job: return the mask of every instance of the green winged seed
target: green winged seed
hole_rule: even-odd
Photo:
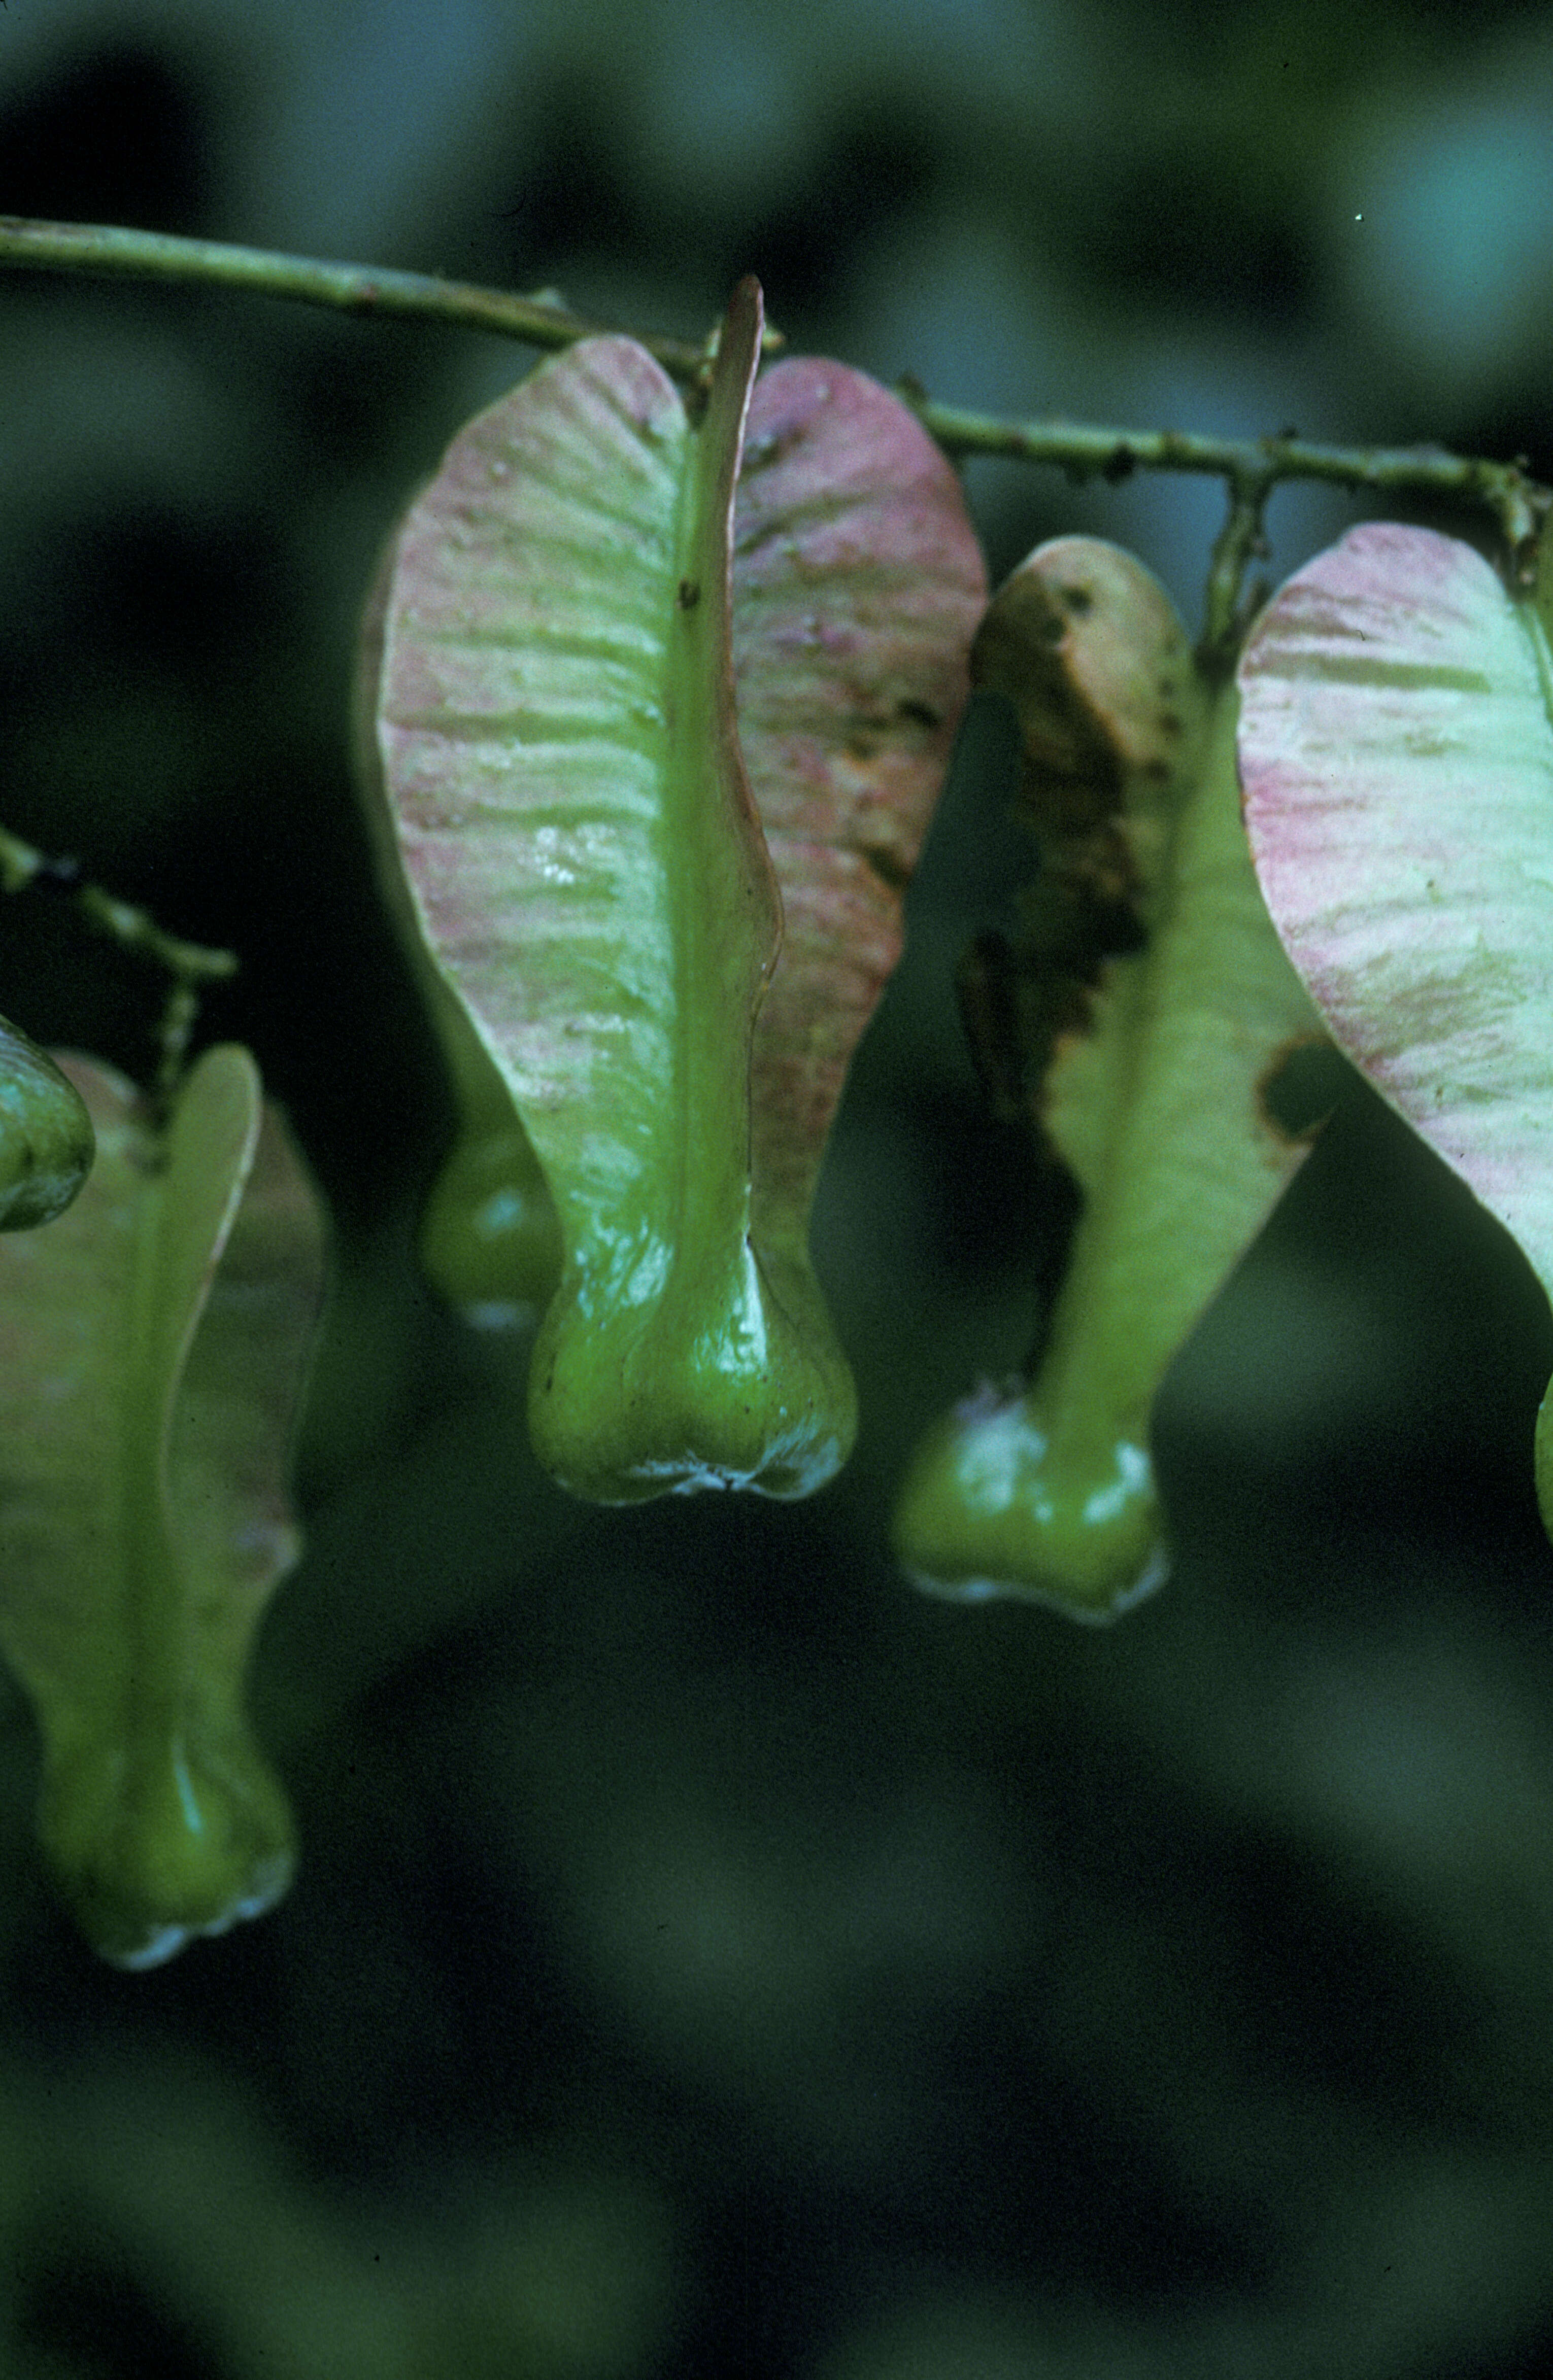
[[[87,1059],[64,1062],[96,1125],[99,1160],[74,1207],[45,1232],[0,1242],[0,1643],[37,1711],[43,1743],[40,1837],[81,1930],[107,1960],[138,1969],[270,1906],[287,1887],[294,1856],[286,1798],[255,1743],[242,1704],[248,1649],[271,1592],[300,1552],[286,1485],[289,1446],[323,1286],[323,1229],[317,1199],[245,1051],[226,1046],[205,1052],[186,1079],[165,1134],[153,1129],[135,1087]]]
[[[982,565],[953,473],[904,407],[859,373],[811,360],[779,366],[749,398],[761,329],[753,283],[735,294],[698,421],[651,358],[627,339],[589,340],[539,371],[462,433],[399,535],[362,676],[376,684],[389,892],[441,987],[434,1004],[464,1123],[425,1220],[428,1260],[462,1300],[513,1310],[527,1303],[545,1214],[527,1165],[531,1150],[553,1198],[563,1259],[531,1366],[530,1427],[542,1458],[572,1490],[609,1501],[714,1484],[801,1495],[829,1477],[851,1442],[855,1399],[808,1257],[808,1219],[826,1130],[854,1045],[899,949],[900,901],[967,692],[966,651],[985,595]]]
[[[76,1196],[91,1167],[95,1148],[90,1116],[77,1090],[53,1061],[15,1026],[0,1017],[0,1231],[27,1230],[58,1217]]]
[[[561,1274],[560,1224],[548,1183],[507,1086],[441,976],[420,947],[417,965],[451,1080],[459,1120],[456,1138],[437,1172],[421,1215],[417,1254],[433,1288],[474,1328],[498,1330],[532,1326],[552,1300]]]
[[[422,1212],[417,1245],[422,1266],[436,1292],[474,1328],[502,1330],[532,1324],[548,1303],[561,1272],[559,1226],[547,1184],[526,1134],[504,1115],[485,1132],[464,1125],[439,1172]]]
[[[865,375],[831,361],[795,358],[760,377],[752,395],[733,516],[731,636],[739,747],[783,905],[781,961],[758,1002],[751,1051],[751,1224],[770,1299],[800,1318],[816,1345],[825,1332],[808,1257],[809,1220],[823,1151],[851,1055],[900,950],[902,901],[966,699],[968,644],[985,604],[984,567],[955,473],[905,405]],[[460,1132],[429,1199],[420,1245],[431,1279],[472,1320],[521,1322],[548,1301],[558,1270],[559,1232],[543,1172],[513,1103],[469,1015],[431,964],[395,853],[385,852],[385,880],[422,975],[456,1095]],[[442,565],[480,602],[486,566],[510,567],[510,526],[533,501],[527,472],[544,464],[522,431],[546,382],[515,392],[480,428],[487,446],[505,430],[514,439],[515,465],[483,510],[445,509]],[[363,625],[361,717],[377,701],[389,575],[384,573]],[[414,584],[401,574],[396,668],[403,679],[415,640]],[[559,815],[535,808],[512,820],[513,840],[555,847]],[[699,581],[676,579],[672,598],[687,613],[701,604]],[[382,784],[376,749],[366,756],[363,783]],[[371,808],[382,843],[387,810],[379,795]]]
[[[397,534],[386,546],[362,615],[352,704],[352,759],[377,857],[379,879],[442,1050],[457,1117],[454,1142],[440,1162],[422,1215],[417,1247],[422,1268],[435,1291],[473,1326],[498,1330],[532,1326],[554,1295],[561,1269],[559,1224],[547,1183],[506,1085],[462,1004],[428,951],[400,859],[385,784],[377,729],[385,618],[397,546]]]
[[[1140,563],[1102,541],[1072,537],[1038,549],[995,600],[972,656],[974,680],[1013,701],[1025,751],[1021,807],[1043,844],[1044,874],[1026,957],[1026,1018],[1046,1035],[1035,1119],[1081,1186],[1084,1203],[1040,1367],[1033,1381],[978,1391],[930,1432],[909,1472],[894,1523],[898,1556],[920,1585],[956,1597],[1012,1596],[1051,1603],[1082,1619],[1109,1620],[1164,1579],[1168,1560],[1150,1450],[1150,1412],[1166,1367],[1258,1228],[1303,1149],[1271,1125],[1263,1095],[1284,1053],[1316,1030],[1313,1009],[1278,945],[1257,891],[1239,813],[1232,689],[1215,698],[1196,673],[1170,600]],[[1088,973],[1076,964],[1087,934],[1095,957]]]
[[[560,1221],[564,1269],[531,1359],[529,1414],[535,1451],[564,1487],[604,1502],[702,1485],[750,1485],[789,1497],[817,1487],[842,1461],[855,1424],[851,1383],[810,1279],[775,1295],[752,1221],[750,1053],[753,1015],[777,953],[780,906],[738,752],[729,656],[728,538],[744,413],[760,339],[759,292],[748,284],[730,310],[699,429],[657,366],[629,340],[585,341],[464,432],[400,537],[383,645],[383,766],[422,937],[503,1078],[549,1184]]]

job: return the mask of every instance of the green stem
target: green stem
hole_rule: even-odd
[[[1553,502],[1553,492],[1531,479],[1522,465],[1457,456],[1437,447],[1387,448],[1324,445],[1289,435],[1237,441],[1177,431],[1135,431],[1054,419],[1017,420],[941,405],[907,382],[898,391],[942,448],[951,455],[1003,455],[1061,468],[1076,480],[1099,475],[1117,481],[1137,469],[1209,473],[1230,482],[1233,512],[1215,561],[1218,585],[1210,592],[1208,648],[1223,643],[1238,600],[1239,575],[1260,530],[1246,526],[1253,495],[1290,479],[1311,479],[1374,492],[1425,494],[1486,507],[1510,549],[1518,582],[1530,584],[1537,537]],[[562,347],[599,328],[544,297],[525,297],[422,274],[312,261],[258,249],[108,226],[59,224],[0,216],[0,264],[199,283],[308,302],[368,316],[425,319],[491,332],[545,348]],[[633,333],[676,380],[697,382],[707,370],[707,346]],[[765,352],[780,346],[779,334],[766,331]]]
[[[118,942],[122,948],[141,953],[184,983],[223,981],[236,974],[239,963],[233,951],[190,942],[169,934],[145,911],[110,894],[98,886],[85,882],[76,891],[76,904],[89,921]],[[15,839],[6,834],[0,845],[6,855],[2,863],[9,873],[9,853]]]
[[[545,296],[527,297],[413,273],[315,261],[250,248],[111,226],[63,224],[0,215],[0,264],[226,287],[379,318],[414,318],[490,332],[547,349],[562,348],[600,329]],[[674,378],[691,382],[702,373],[707,362],[707,346],[648,334],[633,334]],[[767,332],[766,350],[781,346],[779,334]]]
[[[1266,469],[1230,477],[1229,507],[1225,523],[1213,547],[1205,594],[1204,634],[1198,657],[1210,678],[1229,674],[1247,624],[1242,610],[1241,589],[1245,572],[1252,559],[1267,552],[1263,525],[1265,506],[1274,480]]]
[[[147,912],[115,897],[92,883],[77,881],[74,862],[53,860],[6,829],[0,828],[0,891],[16,893],[40,881],[65,887],[88,920],[123,946],[148,957],[181,981],[226,980],[237,972],[238,962],[233,952],[183,941],[165,931]]]
[[[159,1063],[156,1077],[157,1091],[170,1096],[180,1075],[198,1014],[200,986],[231,978],[239,964],[232,951],[190,942],[168,933],[145,911],[113,895],[95,884],[79,880],[74,862],[52,859],[11,832],[0,827],[0,892],[17,892],[39,883],[65,890],[86,920],[127,950],[141,954],[174,978],[158,1028]]]
[[[898,389],[938,443],[949,454],[1001,455],[1059,466],[1077,480],[1098,475],[1117,482],[1139,468],[1208,474],[1225,478],[1238,492],[1260,489],[1263,496],[1279,481],[1302,478],[1375,492],[1423,493],[1485,506],[1493,513],[1516,559],[1518,575],[1530,585],[1535,541],[1553,504],[1553,491],[1531,479],[1522,465],[1457,456],[1436,445],[1399,448],[1332,446],[1282,435],[1256,440],[1234,440],[1184,432],[1120,431],[1061,420],[1016,421],[936,404],[908,382]]]

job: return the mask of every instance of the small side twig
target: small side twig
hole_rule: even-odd
[[[1117,481],[1139,468],[1210,474],[1226,479],[1235,492],[1262,487],[1263,496],[1283,480],[1308,479],[1370,492],[1429,494],[1486,508],[1492,513],[1510,552],[1517,581],[1528,584],[1539,534],[1553,504],[1553,490],[1531,479],[1522,464],[1461,457],[1437,446],[1389,448],[1333,446],[1282,434],[1257,440],[1234,440],[1185,432],[1118,430],[1061,420],[1013,420],[940,405],[907,382],[898,390],[941,447],[951,455],[1004,455],[1059,467],[1079,481],[1098,475]]]
[[[79,868],[72,859],[52,857],[0,827],[0,891],[10,893],[45,885],[66,895],[89,924],[125,949],[149,961],[173,978],[156,1031],[159,1057],[154,1087],[160,1095],[170,1095],[179,1078],[197,1021],[202,990],[212,983],[229,979],[238,971],[238,956],[229,950],[195,943],[169,934],[148,912],[80,878]]]

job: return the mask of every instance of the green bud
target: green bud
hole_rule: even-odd
[[[465,1132],[457,1142],[437,1176],[422,1218],[419,1246],[423,1269],[440,1294],[475,1325],[494,1329],[530,1319],[547,1305],[559,1275],[561,1256],[559,1226],[553,1199],[528,1137],[515,1120],[507,1129]]]
[[[96,1149],[88,1111],[76,1089],[48,1055],[15,1026],[0,1017],[0,1231],[26,1230],[52,1220],[72,1202],[90,1171]]]

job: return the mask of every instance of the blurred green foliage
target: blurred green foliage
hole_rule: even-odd
[[[345,751],[351,638],[379,540],[456,426],[526,360],[495,340],[37,275],[0,284],[0,757],[6,823],[246,964],[205,1022],[255,1048],[336,1208],[339,1279],[303,1463],[311,1547],[261,1645],[261,1723],[298,1804],[305,1865],[278,1915],[144,1978],[98,1969],[48,1900],[29,1845],[37,1754],[18,1696],[1,1729],[0,2368],[22,2380],[321,2374],[1037,2380],[1228,2374],[1403,2380],[1541,2369],[1553,2290],[1553,1658],[1527,1439],[1550,1359],[1547,1309],[1503,1235],[1374,1101],[1346,1106],[1174,1371],[1158,1438],[1180,1555],[1167,1590],[1113,1633],[913,1598],[885,1552],[887,1503],[914,1434],[952,1395],[1020,1364],[1050,1297],[1072,1205],[980,1111],[949,990],[963,941],[1013,914],[1012,728],[996,708],[974,710],[911,905],[908,959],[860,1056],[820,1197],[816,1257],[860,1381],[864,1429],[848,1475],[801,1509],[715,1500],[596,1515],[544,1486],[524,1451],[520,1371],[439,1313],[411,1265],[412,1218],[451,1123],[430,1034],[374,897]],[[561,289],[600,317],[699,334],[750,269],[790,342],[964,403],[1248,433],[1437,440],[1553,468],[1549,416],[1553,49],[1544,11],[1417,0],[1374,11],[1220,0],[1184,15],[1117,0],[775,0],[715,10],[608,0],[14,0],[0,19],[0,204]],[[1089,529],[1136,547],[1194,621],[1219,497],[1206,483],[1136,479],[1115,490],[988,464],[967,474],[996,578],[1042,535]],[[149,978],[38,897],[6,905],[0,1013],[144,1074],[156,1002]],[[1329,492],[1282,491],[1269,518],[1280,574],[1355,516]]]

